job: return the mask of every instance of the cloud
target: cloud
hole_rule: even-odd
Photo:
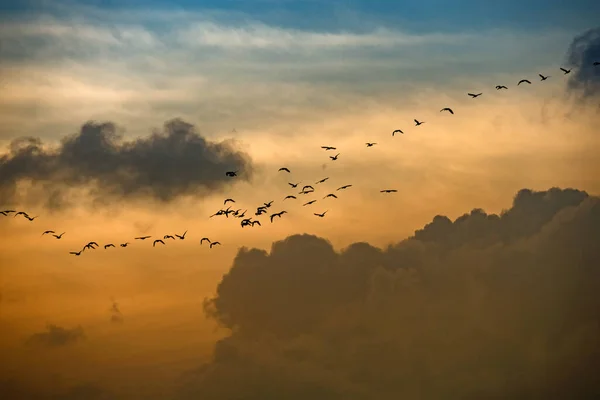
[[[54,209],[66,206],[67,195],[73,192],[72,188],[83,189],[92,188],[89,192],[97,202],[115,199],[149,198],[161,202],[170,202],[181,196],[217,192],[233,181],[225,175],[226,171],[237,170],[241,179],[249,179],[252,173],[252,163],[248,155],[235,149],[232,143],[227,141],[217,143],[208,141],[195,130],[193,126],[179,119],[165,123],[163,131],[154,133],[148,137],[125,141],[115,124],[90,122],[84,124],[78,133],[64,138],[59,147],[44,146],[41,139],[29,137],[15,140],[10,144],[9,153],[0,157],[0,202],[9,203],[20,200],[18,183],[29,182],[35,187],[41,186],[49,193],[45,205]]]
[[[600,199],[578,190],[553,188],[546,191],[520,190],[510,208],[495,216],[477,208],[454,220],[439,215],[412,237],[383,249],[357,242],[338,253],[327,240],[308,234],[290,236],[273,244],[270,251],[242,248],[218,287],[215,297],[204,302],[207,313],[232,331],[230,335],[216,344],[212,361],[189,373],[180,392],[180,398],[246,399],[305,398],[325,399],[464,398],[596,398],[600,393],[594,375],[600,365],[600,329],[598,322],[600,303],[596,294],[600,288],[600,251],[595,240],[600,234]]]
[[[86,383],[74,385],[67,388],[62,388],[43,389],[15,379],[0,380],[0,392],[5,398],[13,400],[110,400],[117,399],[112,393],[92,383]]]
[[[572,90],[580,91],[584,97],[589,97],[598,94],[600,87],[600,66],[594,66],[593,62],[600,62],[600,27],[590,29],[574,38],[567,52],[567,60],[568,64],[576,68],[571,73],[572,75],[568,82],[568,87]]]
[[[36,333],[32,335],[27,339],[27,343],[31,345],[39,345],[49,347],[61,347],[71,345],[86,338],[82,327],[78,326],[70,329],[51,324],[47,324],[46,331]]]

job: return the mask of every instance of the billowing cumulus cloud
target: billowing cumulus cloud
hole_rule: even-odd
[[[412,237],[381,250],[366,243],[356,243],[338,253],[327,240],[308,234],[291,236],[273,244],[270,252],[256,249],[241,249],[219,285],[215,297],[205,302],[206,312],[232,331],[230,335],[216,344],[212,361],[189,374],[179,394],[182,398],[243,399],[390,399],[569,398],[588,399],[600,397],[600,390],[595,382],[600,362],[600,298],[596,295],[600,289],[600,199],[577,190],[556,188],[540,192],[525,189],[518,192],[510,208],[495,216],[478,208],[454,220],[439,215]]]
[[[73,344],[86,338],[82,327],[78,326],[73,328],[65,328],[52,324],[48,324],[45,331],[36,333],[32,335],[27,339],[27,343],[31,345],[40,345],[50,347],[60,347]]]
[[[600,90],[600,65],[594,65],[594,62],[600,62],[600,27],[589,30],[575,37],[569,48],[567,55],[567,60],[569,64],[577,68],[571,72],[572,76],[569,80],[569,87],[572,89],[581,90],[586,97],[598,94]]]
[[[64,138],[59,147],[45,146],[39,138],[21,138],[11,142],[8,154],[0,156],[0,203],[11,203],[24,199],[31,200],[34,192],[31,188],[44,188],[46,206],[57,208],[65,205],[74,190],[85,190],[97,201],[116,199],[148,198],[161,202],[170,202],[181,196],[195,194],[205,194],[221,190],[233,180],[225,175],[225,171],[238,171],[240,179],[248,179],[252,172],[252,163],[248,155],[235,149],[232,143],[226,141],[217,143],[208,141],[195,130],[193,126],[179,119],[166,122],[162,132],[155,132],[150,136],[128,141],[123,141],[122,134],[114,123],[87,122],[78,133]],[[29,189],[20,190],[19,184],[30,184]]]

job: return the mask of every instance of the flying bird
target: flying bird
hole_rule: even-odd
[[[0,211],[0,213],[6,216],[7,215],[11,213],[17,212],[14,210],[3,210],[5,211]]]
[[[41,236],[45,235],[46,234],[53,234],[56,232],[52,230],[46,230],[48,231],[44,231]]]
[[[281,169],[280,167],[278,171],[284,171],[290,173],[290,170],[286,167],[282,167]]]
[[[313,187],[310,185],[305,185],[302,189],[303,193],[306,189],[312,189],[314,192],[314,187]]]
[[[496,90],[504,89],[508,89],[506,86],[502,85],[498,85],[494,88],[496,88]]]
[[[339,153],[334,156],[329,156],[332,161],[333,161],[337,160],[339,155],[341,154]]]
[[[181,235],[179,235],[175,234],[175,236],[181,240],[184,240],[185,238],[185,236],[187,232],[187,230]]]
[[[175,240],[175,237],[171,235],[164,235],[163,239],[170,239]]]
[[[235,200],[234,200],[230,198],[224,200],[224,205],[225,205],[229,202],[235,203]]]
[[[59,235],[53,234],[53,236],[57,239],[61,239],[62,237],[65,233],[64,231],[63,233],[62,233]]]
[[[319,217],[323,218],[328,210],[320,214],[318,213],[314,213],[314,215]]]
[[[323,178],[322,180],[316,182],[316,184],[323,183],[327,180],[329,179],[329,177],[325,177],[327,178]]]
[[[467,93],[471,98],[475,98],[480,96],[483,94],[481,93],[474,94],[472,93]]]
[[[565,75],[570,73],[571,71],[571,69],[568,69],[568,70],[561,67],[560,70],[564,72]]]
[[[156,244],[159,243],[163,243],[161,244],[165,245],[164,241],[159,239],[155,239],[157,240],[154,240],[153,245],[154,248]]]
[[[322,198],[324,199],[330,197],[338,199],[336,198],[338,198],[335,194],[331,193]]]
[[[539,80],[543,81],[549,78],[551,76],[545,76],[541,74],[537,74],[539,75],[541,79]]]
[[[304,206],[312,204],[316,202],[316,200],[312,200],[308,202],[302,205]]]
[[[424,122],[421,122],[416,119],[414,119],[415,125],[416,126],[418,126],[426,122],[422,121]]]
[[[221,245],[222,244],[218,241],[217,241],[210,243],[209,249],[210,248],[211,250],[213,246],[217,245]]]
[[[384,189],[386,190],[382,190],[379,192],[384,193],[393,193],[398,191],[394,189]]]
[[[599,66],[600,64],[600,62],[599,61],[595,61],[594,63],[593,61],[593,66]]]
[[[121,245],[119,246],[124,248],[128,246],[129,242],[124,243],[120,244]]]
[[[16,217],[19,215],[22,215],[26,217],[29,215],[25,212],[21,211],[19,212],[18,212],[13,216]]]
[[[292,188],[296,188],[299,184],[300,183],[293,184],[295,183],[288,183]]]
[[[366,145],[367,147],[371,147],[377,144],[378,143],[371,142],[367,142]]]
[[[339,190],[337,191],[342,190],[350,187],[353,185],[349,184],[351,185],[345,185],[335,190]]]
[[[395,136],[396,133],[404,134],[405,133],[401,130],[399,129],[397,129],[392,132],[392,136]]]
[[[254,226],[255,224],[259,224],[257,225],[262,226],[260,222],[261,221],[251,221],[251,225]]]
[[[152,236],[144,236],[140,237],[136,237],[135,240],[145,240],[151,237]]]
[[[227,171],[226,174],[226,176],[233,177],[237,176],[237,171]]]
[[[325,151],[332,150],[336,150],[336,147],[326,146],[321,146],[321,148],[327,150]]]
[[[273,202],[274,201],[270,201],[266,203],[264,203],[265,208],[266,207],[267,208],[271,207],[271,206]]]
[[[69,252],[69,254],[72,254],[78,256],[82,253],[83,250],[81,250],[77,252]]]
[[[200,244],[202,245],[204,241],[206,241],[210,244],[211,242],[209,238],[205,237],[200,240]]]
[[[520,85],[522,83],[526,83],[531,84],[531,82],[530,81],[526,79],[523,79],[519,81],[517,85]]]
[[[444,108],[440,110],[440,112],[447,111],[451,113],[449,114],[454,114],[453,110],[447,107]]]
[[[115,247],[114,244],[108,244],[104,246],[104,249],[106,249],[110,247]]]
[[[296,199],[296,196],[290,195],[289,195],[285,197],[284,200],[289,199]]]
[[[272,224],[274,217],[279,217],[281,218],[284,213],[287,213],[287,211],[280,211],[282,212],[272,214],[270,217],[270,221]]]

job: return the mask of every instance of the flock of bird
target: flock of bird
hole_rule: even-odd
[[[271,200],[257,207],[253,217],[246,217],[247,210],[238,209],[233,210],[231,205],[224,209],[220,209],[213,214],[209,218],[221,216],[237,218],[241,219],[240,224],[242,228],[247,227],[262,226],[260,221],[254,218],[267,214],[275,201]],[[165,240],[182,240],[186,238],[187,231],[180,235],[173,235],[167,234],[160,238],[153,239],[153,248],[158,244],[165,245]],[[8,216],[14,213],[14,218],[21,215],[30,222],[35,220],[37,216],[31,217],[26,211],[5,210],[0,211],[0,215]],[[101,246],[94,241],[86,243],[79,251],[71,251],[68,253],[79,257],[85,250],[94,250]],[[309,184],[303,186],[297,195],[307,195],[315,192],[315,187]],[[200,246],[206,241],[210,249],[222,244],[218,241],[211,241],[208,237],[200,238]],[[269,214],[269,219],[272,224],[276,218],[282,218],[288,211],[283,210]],[[45,230],[41,236],[52,235],[55,239],[60,240],[66,232],[58,234],[53,230]],[[226,171],[225,175],[232,178],[237,177],[240,171]],[[134,237],[134,240],[144,241],[153,237],[151,235]],[[320,146],[324,151],[334,151],[338,149],[333,146]],[[397,189],[383,189],[379,191],[385,194],[396,193]],[[325,195],[322,200],[329,198],[338,199],[337,195],[333,192]],[[338,192],[350,188],[352,184],[345,184],[334,191]],[[314,216],[324,218],[329,209],[319,213],[314,211]],[[227,197],[222,205],[226,207],[228,203],[236,204],[235,200]],[[296,194],[289,194],[282,200],[297,200]],[[454,111],[447,106],[439,110],[454,115]],[[302,204],[303,207],[309,206],[317,202],[315,198]],[[529,79],[521,79],[516,85],[531,84]],[[404,134],[403,129],[394,129],[390,135]],[[112,243],[108,243],[102,246],[105,250],[117,247]],[[479,97],[484,93],[467,93],[472,99]],[[301,182],[294,183],[288,182],[291,189],[297,189]],[[277,171],[291,174],[290,168],[282,167]],[[495,90],[508,90],[506,85],[496,85]],[[314,185],[322,184],[330,178],[326,177],[315,182]],[[551,77],[539,73],[540,81],[544,81]],[[422,125],[426,122],[414,119],[415,127]],[[340,153],[328,157],[332,161],[337,161]],[[375,146],[376,142],[365,142],[367,148]],[[561,68],[564,75],[571,73],[571,69]],[[118,243],[121,248],[127,247],[131,242]],[[600,62],[596,61],[592,63],[594,67],[600,66]]]

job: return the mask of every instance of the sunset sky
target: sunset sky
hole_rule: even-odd
[[[592,238],[600,232],[600,107],[600,22],[600,1],[452,1],[314,0],[36,1],[0,4],[0,209],[25,211],[36,220],[0,216],[0,397],[11,399],[194,399],[373,399],[409,399],[532,398],[540,392],[590,395],[590,386],[575,365],[593,366],[583,355],[600,349],[600,303],[589,295],[598,288],[600,256]],[[475,380],[461,357],[478,351],[468,343],[464,353],[403,353],[420,334],[435,341],[446,328],[462,340],[500,324],[513,327],[482,343],[500,352],[498,343],[519,343],[532,358],[511,360],[524,368],[523,383],[492,367]],[[535,327],[538,343],[564,340],[563,359],[574,360],[571,367],[527,343],[510,311],[549,298],[556,303],[522,311],[524,318],[561,310],[587,310],[549,318],[554,323],[573,322],[573,336],[556,336],[545,320]],[[240,227],[241,219],[214,215],[228,198],[263,226]],[[443,301],[457,304],[453,315],[474,330],[455,333],[439,315]],[[447,228],[441,214],[453,221],[474,209],[509,217],[497,219],[472,212],[468,228]],[[538,294],[534,280],[547,275],[527,268],[546,263],[553,275]],[[345,278],[366,291],[361,301],[344,297]],[[330,267],[356,264],[356,274],[339,280]],[[576,253],[581,267],[576,277],[560,263]],[[187,231],[186,238],[152,246],[153,240]],[[390,342],[399,360],[373,355]],[[353,366],[369,362],[382,373],[376,378]],[[378,328],[378,336],[349,332],[362,324]],[[335,336],[353,349],[328,351]],[[256,207],[273,200],[267,214],[255,217]],[[419,360],[418,372],[405,369],[410,356]],[[71,256],[92,240],[101,247]],[[490,271],[500,265],[515,267],[514,273]],[[199,245],[202,237],[221,242],[221,246]],[[563,289],[557,297],[544,292],[555,284]],[[461,377],[451,376],[449,364],[460,365]],[[314,194],[298,194],[303,185],[315,186]],[[284,210],[288,212],[271,223],[268,215]],[[430,230],[402,243],[433,221]],[[549,378],[561,376],[559,386],[551,387]],[[596,287],[579,288],[594,276]],[[60,240],[42,232],[66,233]],[[267,389],[252,381],[273,382]],[[457,275],[440,270],[456,266]],[[133,238],[151,234],[145,242]],[[559,68],[573,68],[567,76]]]

